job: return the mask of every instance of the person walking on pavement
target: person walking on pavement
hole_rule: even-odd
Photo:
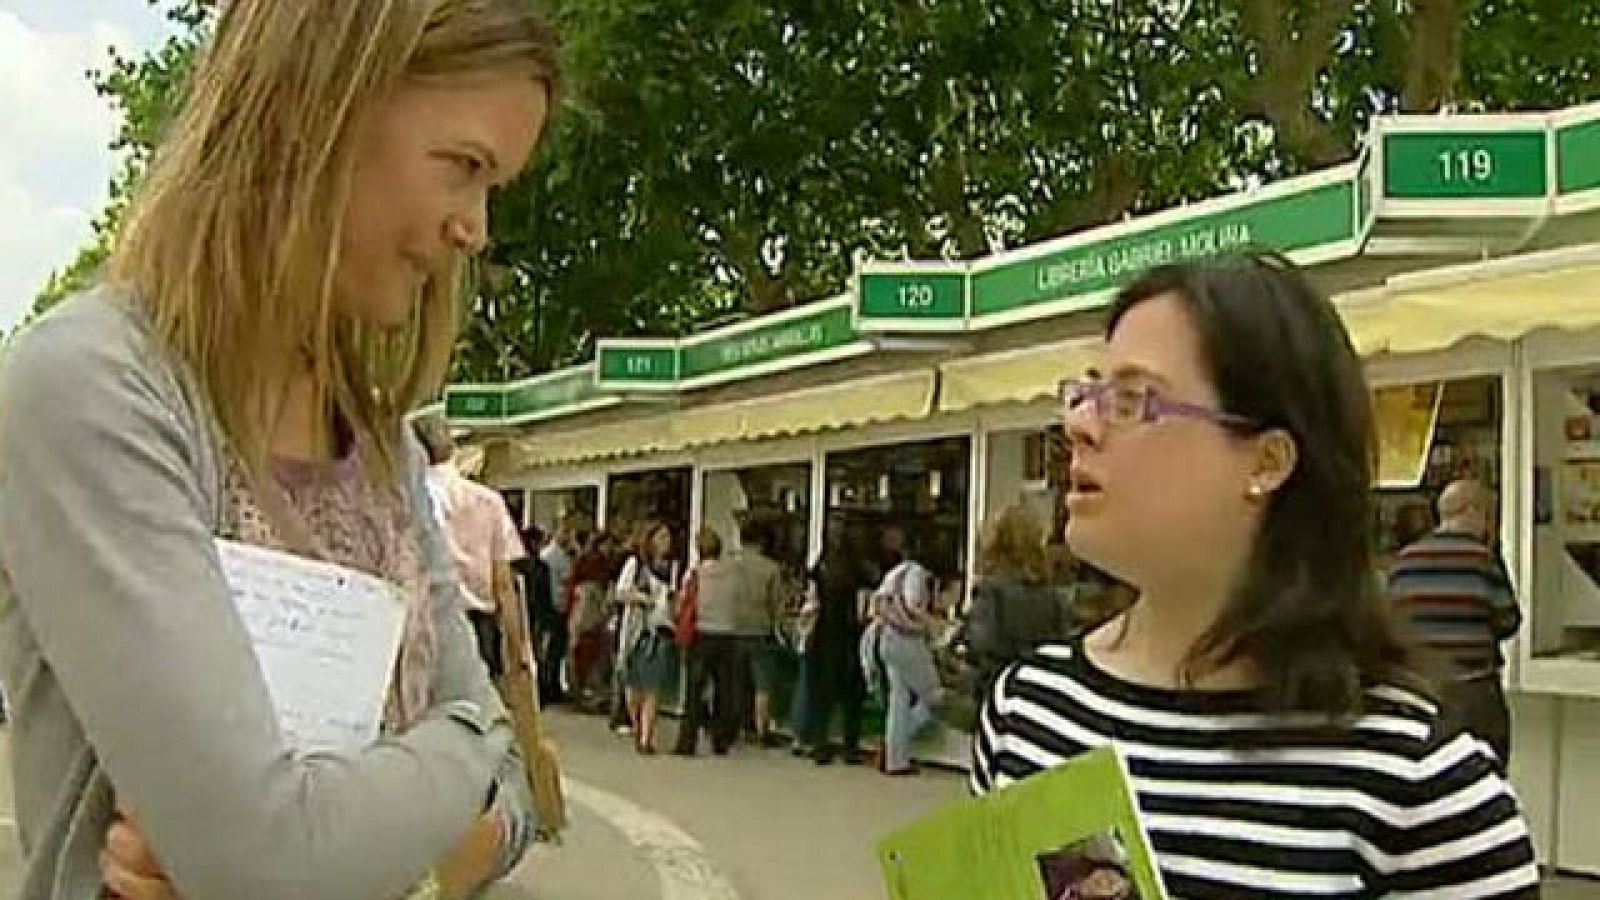
[[[631,535],[613,559],[613,567],[610,577],[607,625],[611,666],[611,710],[610,727],[620,736],[635,735],[635,720],[629,703],[628,666],[630,651],[641,635],[643,620],[636,612],[636,605],[632,600],[629,580],[622,577],[624,572],[637,577],[639,560],[650,557],[649,538],[657,523],[644,521],[635,524]]]
[[[417,435],[427,451],[430,464],[429,489],[444,524],[464,592],[467,612],[492,679],[498,680],[505,670],[505,639],[498,620],[502,604],[521,602],[513,579],[514,566],[527,557],[525,545],[501,495],[496,490],[468,479],[455,465],[455,445],[446,420],[437,416],[415,421]]]
[[[1500,680],[1504,659],[1499,645],[1517,633],[1522,617],[1504,561],[1491,543],[1494,530],[1496,495],[1478,481],[1462,480],[1448,485],[1438,501],[1440,528],[1401,550],[1389,575],[1389,594],[1409,623],[1414,637],[1444,666],[1443,705],[1449,720],[1487,742],[1495,753],[1501,773],[1509,767],[1511,748],[1510,716]]]
[[[743,585],[733,611],[731,633],[738,637],[741,651],[740,684],[753,687],[753,704],[741,703],[740,710],[753,713],[754,739],[758,746],[768,747],[778,745],[777,737],[772,730],[773,698],[779,678],[781,648],[775,635],[779,619],[785,606],[788,582],[780,565],[769,556],[771,538],[770,527],[756,516],[748,516],[740,525],[741,550],[737,561]]]
[[[563,677],[569,646],[568,618],[573,587],[572,579],[578,543],[577,524],[572,516],[561,516],[539,555],[549,573],[551,595],[550,616],[541,638],[543,664],[540,673],[540,693],[544,703],[561,703],[565,701]]]
[[[536,687],[546,678],[549,634],[557,618],[551,571],[537,551],[546,544],[546,533],[535,524],[521,532],[522,545],[532,551],[512,563],[525,620],[530,650],[537,670]],[[542,705],[546,697],[541,693],[539,698]]]
[[[936,620],[933,613],[933,575],[912,557],[906,533],[895,528],[897,539],[886,536],[885,549],[903,552],[907,555],[885,575],[872,597],[874,654],[884,670],[888,706],[881,766],[887,776],[906,776],[918,772],[910,757],[910,746],[917,735],[933,720],[933,708],[940,698],[941,687],[930,643]]]
[[[219,7],[178,109],[115,238],[98,285],[63,302],[8,344],[0,377],[0,668],[10,693],[22,900],[105,896],[227,898],[466,896],[516,866],[536,825],[511,721],[479,658],[461,610],[459,579],[430,508],[422,460],[403,418],[438,392],[456,341],[458,296],[467,259],[485,248],[488,194],[523,170],[556,97],[556,42],[550,28],[517,0],[441,3],[418,0],[233,0]],[[362,571],[390,587],[405,616],[378,740],[336,758],[298,752],[287,737],[231,590],[226,541]]]
[[[568,613],[572,667],[572,685],[584,710],[604,713],[604,706],[600,702],[605,692],[609,639],[606,629],[610,607],[610,597],[613,575],[614,541],[607,532],[597,531],[590,535],[574,566],[569,588]]]
[[[661,698],[677,688],[679,668],[678,652],[674,637],[676,595],[678,583],[671,528],[662,522],[647,529],[641,553],[628,560],[619,577],[617,593],[626,606],[623,633],[628,636],[625,659],[625,679],[628,709],[639,753],[646,755],[656,754],[656,726]]]
[[[1050,582],[1051,566],[1047,551],[1043,523],[1026,507],[1018,503],[1003,511],[988,527],[980,558],[980,575],[967,621],[967,643],[977,675],[976,694],[980,703],[1002,670],[1045,642],[1067,639],[1073,625],[1069,598]]]
[[[722,537],[711,527],[703,527],[697,539],[698,563],[693,571],[694,633],[687,655],[687,693],[674,751],[679,756],[696,756],[701,732],[709,730],[714,754],[726,755],[737,738],[742,714],[739,667],[743,659],[741,640],[735,629],[746,586],[739,563],[725,558]],[[680,644],[685,640],[680,616]],[[709,705],[706,700],[707,689],[712,694]]]
[[[858,656],[861,633],[859,597],[866,583],[860,559],[853,557],[843,525],[839,523],[827,529],[827,546],[810,573],[807,605],[804,614],[809,627],[806,641],[807,713],[801,739],[819,765],[832,764],[836,753],[831,741],[832,724],[836,710],[842,719],[842,749],[846,763],[859,766],[866,760],[860,742],[866,683]]]

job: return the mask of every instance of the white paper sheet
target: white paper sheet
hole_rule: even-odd
[[[406,603],[400,592],[390,584],[363,572],[220,539],[217,546],[232,596],[253,645],[285,737],[298,752],[355,753],[377,740],[388,690],[404,627]]]

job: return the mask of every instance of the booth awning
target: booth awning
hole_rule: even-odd
[[[621,421],[617,421],[582,429],[552,433],[535,430],[529,435],[517,439],[512,455],[512,464],[516,469],[535,468],[591,460],[647,454],[674,449],[668,439],[670,412],[663,411]]]
[[[1397,278],[1383,287],[1338,299],[1337,305],[1362,357],[1432,352],[1445,349],[1475,336],[1508,342],[1545,328],[1579,330],[1600,327],[1600,246],[1585,246],[1437,270]],[[943,380],[939,402],[941,412],[956,412],[981,406],[1035,401],[1050,396],[1062,379],[1075,376],[1096,363],[1104,348],[1099,338],[1084,338],[945,362],[940,368]]]
[[[941,365],[942,383],[939,404],[941,412],[957,412],[980,406],[1013,403],[1027,403],[1052,396],[1063,379],[1076,377],[1095,364],[1103,351],[1103,343],[1097,336],[954,360]]]
[[[551,433],[536,431],[518,440],[513,463],[520,468],[539,468],[607,458],[676,451],[716,444],[828,431],[902,419],[923,418],[932,411],[935,375],[928,369],[882,375],[752,400],[658,413],[583,429]]]
[[[1340,303],[1341,312],[1359,352],[1364,356],[1411,354],[1443,350],[1475,336],[1508,342],[1545,328],[1583,330],[1600,326],[1600,246],[1586,246],[1397,277],[1386,286]]]
[[[756,439],[835,430],[860,425],[926,417],[933,411],[935,377],[930,369],[917,370],[861,379],[843,384],[805,390],[769,399],[742,403],[740,434],[730,434],[726,439]]]

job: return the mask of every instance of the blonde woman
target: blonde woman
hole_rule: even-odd
[[[1068,595],[1051,581],[1052,563],[1046,543],[1045,523],[1025,505],[1013,504],[987,525],[979,559],[979,575],[967,624],[967,640],[978,675],[977,694],[980,702],[1002,670],[1044,642],[1067,639],[1073,625]]]
[[[451,351],[464,263],[486,243],[486,196],[525,167],[555,93],[554,37],[520,0],[236,0],[226,5],[179,114],[120,235],[101,287],[67,302],[12,346],[0,379],[0,658],[15,707],[16,814],[25,851],[22,898],[393,898],[412,892],[464,896],[517,863],[534,824],[509,720],[473,648],[451,562],[428,511],[422,460],[406,436],[402,415],[437,390]],[[353,757],[299,756],[287,746],[221,569],[215,538],[227,538],[364,570],[392,583],[408,607],[381,740]]]

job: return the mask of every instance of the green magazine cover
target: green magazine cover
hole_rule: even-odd
[[[888,836],[879,843],[878,853],[891,900],[1166,900],[1167,895],[1141,820],[1125,761],[1117,748],[1109,747],[1091,751],[1069,762],[984,796],[953,805]]]

